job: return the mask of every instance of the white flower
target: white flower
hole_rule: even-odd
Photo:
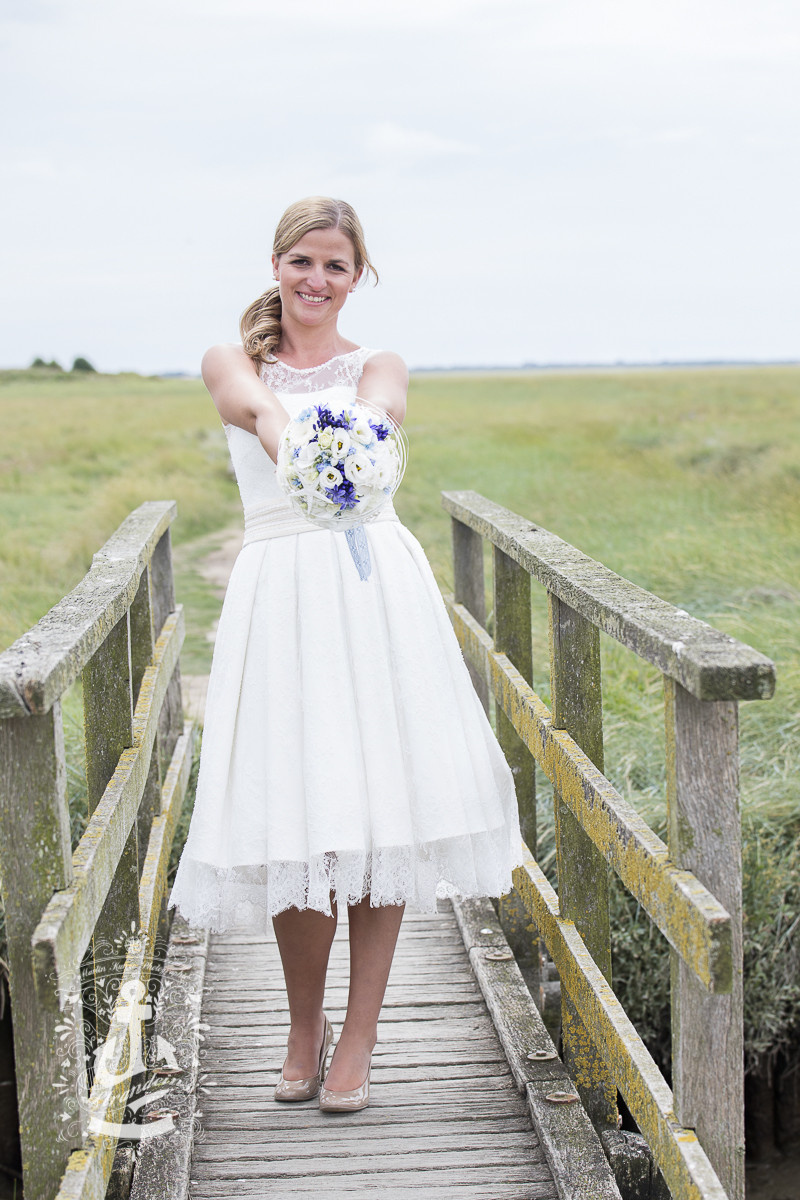
[[[326,466],[319,474],[318,478],[319,482],[319,486],[327,489],[335,487],[342,482],[342,473],[333,466]]]
[[[361,487],[368,486],[371,481],[374,471],[372,462],[369,456],[362,451],[357,451],[345,458],[344,467],[344,474],[348,480]]]
[[[314,434],[314,417],[301,421],[296,418],[292,426],[292,436],[295,443],[303,442],[311,438]]]
[[[297,468],[312,464],[319,452],[316,442],[307,441],[306,443],[300,446],[298,455],[295,457],[294,462]]]
[[[328,449],[332,446],[334,436],[333,431],[330,427],[326,427],[319,432],[318,441],[319,446],[324,449]]]
[[[364,415],[358,415],[351,429],[351,435],[365,446],[370,446],[375,440],[376,436],[369,422],[368,416]]]
[[[393,484],[396,474],[396,464],[387,456],[383,456],[376,462],[374,474],[374,481],[376,485],[382,489]]]
[[[345,429],[336,429],[333,433],[331,445],[331,455],[333,460],[341,460],[348,452],[351,442],[350,434]]]

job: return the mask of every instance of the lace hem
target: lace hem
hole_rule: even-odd
[[[522,863],[521,851],[515,856],[509,850],[508,830],[504,828],[420,845],[382,848],[369,852],[353,851],[327,852],[307,862],[272,861],[266,865],[219,867],[183,855],[167,907],[177,907],[189,924],[219,932],[242,927],[262,933],[269,932],[271,917],[289,908],[310,909],[332,916],[330,896],[333,891],[338,905],[355,904],[369,896],[372,907],[405,903],[421,912],[436,912],[438,895],[457,893],[463,896],[501,896],[511,890],[511,868]]]

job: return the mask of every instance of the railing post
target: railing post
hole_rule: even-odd
[[[133,706],[135,710],[143,675],[153,656],[154,638],[150,592],[150,567],[145,567],[134,599],[130,609],[130,638],[132,675],[131,680]],[[139,808],[137,820],[138,836],[138,858],[140,875],[146,851],[153,819],[159,811],[162,774],[160,767],[160,757],[156,749],[151,759],[149,771]]]
[[[5,911],[14,1035],[14,1050],[25,1195],[33,1199],[54,1196],[73,1145],[57,1133],[64,1128],[66,1085],[69,1103],[77,1101],[79,1113],[85,1107],[86,1085],[82,1045],[68,1047],[55,1026],[69,1025],[81,1035],[82,1013],[79,988],[68,1013],[52,1013],[41,1007],[34,984],[31,937],[53,892],[65,888],[73,879],[69,819],[65,789],[65,764],[61,707],[58,701],[46,715],[0,719],[0,875]],[[80,1144],[81,1131],[75,1128],[76,1145]]]
[[[84,715],[89,815],[94,812],[124,750],[132,746],[132,682],[128,609],[87,664],[83,673]],[[137,822],[133,822],[100,918],[96,924],[91,947],[83,961],[93,980],[93,995],[86,1001],[94,1005],[95,1040],[87,1048],[91,1053],[107,1034],[112,1006],[118,989],[127,950],[125,941],[139,926],[138,886],[139,882]]]
[[[165,620],[175,608],[175,602],[170,529],[166,528],[153,553],[150,566],[150,601],[154,639],[158,639]],[[183,715],[180,665],[176,664],[175,670],[169,685],[159,721],[158,748],[161,776],[165,777],[177,741],[183,731]]]
[[[483,545],[481,536],[453,516],[451,522],[454,569],[454,598],[456,603],[462,604],[481,625],[485,628],[486,618],[483,555]],[[475,689],[487,714],[489,710],[489,691],[487,682],[471,663],[466,663]]]
[[[506,655],[527,682],[532,683],[531,581],[528,572],[498,548],[493,546],[494,647]],[[496,705],[497,737],[514,778],[522,836],[532,853],[536,855],[536,812],[535,761],[502,709]],[[519,893],[515,889],[500,901],[498,914],[509,941],[519,955],[533,957],[534,968],[538,970],[538,931],[528,915]]]
[[[506,655],[527,682],[533,684],[531,612],[531,580],[527,571],[497,547],[493,547],[494,631],[495,648]],[[514,776],[523,838],[535,857],[537,844],[536,819],[535,763],[532,756],[516,732],[511,722],[498,706],[496,714],[498,739]]]
[[[671,976],[673,1090],[678,1122],[695,1130],[731,1200],[744,1200],[743,976],[742,957],[742,878],[738,767],[738,707],[735,701],[699,701],[673,680],[665,679],[668,822],[670,855],[678,866],[692,872],[726,908],[731,917],[733,992],[717,995],[707,992],[673,950]]]
[[[548,592],[552,719],[554,728],[566,730],[599,770],[603,770],[602,702],[599,632],[597,627],[553,594]],[[597,966],[611,982],[611,967],[608,864],[556,791],[554,796],[560,915],[574,922]],[[576,1084],[587,1112],[598,1129],[617,1127],[616,1087],[605,1061],[562,987],[562,1033],[565,1064]]]

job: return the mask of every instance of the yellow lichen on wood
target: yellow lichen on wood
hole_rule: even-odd
[[[497,654],[488,635],[463,608],[446,597],[454,628],[467,657],[482,668],[497,699],[530,752],[617,874],[681,957],[708,989],[723,993],[731,988],[730,916],[725,909],[690,872],[679,870],[670,860],[668,848],[585,755],[565,731],[553,729],[550,711],[504,655]]]
[[[727,1196],[694,1133],[680,1126],[675,1118],[672,1093],[608,983],[593,961],[573,923],[561,917],[556,894],[528,852],[524,865],[514,871],[514,882],[539,929],[561,978],[594,1044],[601,1047],[621,1093],[651,1149],[675,1200],[727,1200]]]
[[[162,899],[166,890],[166,876],[170,851],[190,772],[195,728],[188,722],[177,743],[162,794],[162,810],[153,821],[139,889],[141,923],[137,939],[130,941],[118,995],[112,1014],[112,1023],[127,1006],[132,983],[143,999],[147,995]],[[123,1077],[130,1060],[129,1025],[125,1025],[127,1034],[115,1044],[106,1064],[109,1076],[120,1075],[120,1081],[112,1085],[96,1082],[89,1096],[90,1136],[84,1149],[72,1153],[56,1200],[103,1200],[111,1171],[116,1144],[119,1138],[130,1086],[130,1078]],[[118,1020],[118,1026],[124,1025],[124,1020]]]
[[[154,649],[154,661],[144,674],[133,720],[133,747],[124,751],[100,801],[95,808],[73,856],[73,879],[69,886],[53,894],[33,935],[35,980],[40,1003],[46,1008],[63,1007],[72,985],[72,964],[80,959],[88,946],[115,872],[120,854],[135,820],[147,776],[156,736],[161,706],[178,660],[184,637],[183,613],[180,606],[167,620]]]

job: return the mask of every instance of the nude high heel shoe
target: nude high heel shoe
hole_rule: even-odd
[[[329,1019],[325,1015],[325,1029],[322,1045],[320,1052],[319,1069],[315,1076],[298,1080],[286,1080],[281,1070],[281,1079],[275,1088],[274,1100],[284,1102],[301,1101],[314,1098],[320,1090],[321,1084],[324,1077],[326,1059],[334,1036],[334,1032]]]
[[[357,1111],[367,1107],[369,1100],[369,1086],[371,1067],[371,1062],[363,1084],[354,1089],[342,1091],[331,1090],[322,1085],[319,1095],[319,1109],[326,1112],[338,1112]]]

